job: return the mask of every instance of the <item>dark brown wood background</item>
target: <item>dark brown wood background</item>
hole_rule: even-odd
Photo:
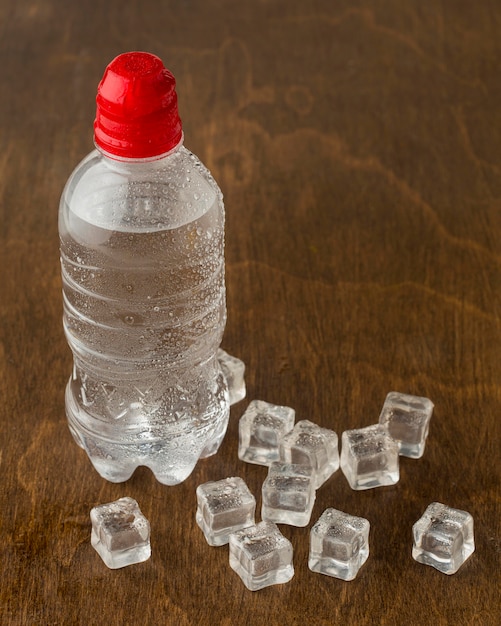
[[[434,624],[496,625],[500,623],[501,197],[501,5],[494,1],[253,0],[106,0],[0,0],[0,310],[2,319],[0,349],[0,622],[8,625],[191,624],[309,625]],[[100,478],[68,434],[62,397],[72,361],[62,331],[57,219],[60,192],[73,167],[91,149],[95,91],[106,64],[119,52],[135,49],[156,52],[176,75],[186,143],[209,166],[224,192],[227,210],[226,238],[228,321],[223,347],[246,362],[248,398],[233,407],[228,434],[218,455],[200,463],[186,483],[168,489],[142,468],[124,485],[109,484]],[[340,471],[318,491],[313,519],[330,505],[371,521],[371,556],[356,580],[348,583],[311,573],[307,566],[309,528],[281,527],[294,546],[296,575],[288,584],[250,593],[229,566],[227,548],[209,548],[195,522],[195,489],[199,483],[232,475],[242,476],[259,499],[266,468],[244,464],[237,459],[238,420],[251,398],[295,407],[298,419],[307,418],[338,431],[374,423],[390,389],[429,396],[436,406],[426,450],[422,460],[401,459],[401,480],[395,487],[353,493]],[[411,560],[411,528],[429,503],[436,500],[470,511],[475,521],[476,552],[456,575],[449,577]],[[137,499],[152,526],[152,557],[148,562],[116,571],[108,570],[90,545],[90,507],[128,494]]]

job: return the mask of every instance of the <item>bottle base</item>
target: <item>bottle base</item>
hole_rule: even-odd
[[[66,411],[69,429],[75,441],[87,454],[93,466],[99,475],[110,482],[119,483],[127,481],[139,466],[149,467],[160,483],[171,486],[183,482],[193,471],[199,459],[206,458],[215,454],[218,450],[226,433],[229,417],[229,402],[225,402],[216,420],[210,420],[195,432],[186,433],[178,432],[166,436],[147,439],[129,434],[126,442],[117,442],[99,435],[84,426],[77,416],[81,410],[75,400],[69,383],[66,392]]]
[[[215,454],[220,447],[226,431],[227,422],[219,428],[216,436],[208,442],[198,455],[195,450],[190,454],[188,450],[183,450],[182,441],[174,441],[150,444],[114,444],[85,437],[80,444],[81,437],[75,437],[75,428],[69,428],[77,443],[87,454],[94,468],[102,477],[110,482],[119,483],[127,481],[139,466],[144,466],[150,469],[160,483],[171,486],[183,482],[193,471],[199,459],[203,459]],[[153,450],[152,454],[147,454],[145,448],[149,445]]]

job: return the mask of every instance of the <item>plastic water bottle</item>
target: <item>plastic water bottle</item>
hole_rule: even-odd
[[[220,188],[198,158],[184,147],[174,79],[158,57],[141,51],[119,55],[107,68],[98,89],[95,128],[95,149],[80,163],[69,178],[61,198],[59,219],[64,309],[64,330],[74,358],[73,372],[66,389],[65,402],[70,430],[101,476],[115,483],[127,480],[139,465],[149,466],[160,482],[170,485],[183,481],[192,471],[199,458],[215,454],[225,434],[229,413],[228,390],[216,356],[226,322],[224,271],[224,208]]]

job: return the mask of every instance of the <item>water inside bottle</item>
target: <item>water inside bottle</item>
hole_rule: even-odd
[[[224,239],[224,215],[218,194],[193,184],[174,208],[183,217],[196,217],[187,222],[171,215],[167,228],[157,214],[160,203],[151,200],[151,189],[134,190],[134,197],[113,198],[114,215],[96,198],[83,194],[90,211],[77,210],[83,203],[74,202],[63,210],[60,226],[65,332],[74,356],[74,369],[66,393],[67,412],[71,430],[77,441],[88,453],[97,470],[109,480],[123,481],[141,464],[151,467],[160,481],[172,484],[184,479],[192,470],[199,456],[213,452],[224,435],[228,416],[227,390],[216,356],[226,321],[223,253]],[[106,219],[111,219],[114,228],[107,228]]]

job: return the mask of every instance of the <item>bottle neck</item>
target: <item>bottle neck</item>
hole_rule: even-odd
[[[184,134],[182,132],[180,141],[169,151],[155,156],[143,158],[129,158],[109,153],[97,144],[95,143],[96,150],[102,155],[105,160],[113,162],[114,165],[121,164],[127,165],[140,164],[147,164],[159,162],[171,156],[180,150],[183,145],[184,139]]]

